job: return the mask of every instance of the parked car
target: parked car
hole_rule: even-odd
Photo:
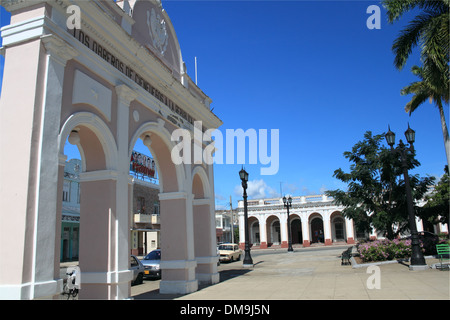
[[[160,249],[156,249],[147,254],[141,262],[144,266],[144,278],[158,279],[161,278],[161,271],[160,267],[161,255],[161,251]]]
[[[144,266],[141,262],[136,256],[132,255],[131,254],[130,261],[130,268],[133,272],[133,278],[131,284],[133,285],[142,284],[144,276],[144,272],[145,272]]]
[[[217,266],[220,266],[220,253],[218,245],[216,248],[217,249],[216,253],[217,252],[218,261],[217,262]]]
[[[237,244],[228,243],[224,243],[224,244],[219,245],[218,249],[219,249],[220,256],[219,260],[222,262],[223,261],[227,261],[232,262],[236,260],[240,260],[241,255],[243,251],[239,248]]]

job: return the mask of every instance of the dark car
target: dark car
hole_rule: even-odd
[[[159,279],[161,278],[161,271],[160,267],[161,255],[161,251],[160,249],[156,249],[147,254],[141,261],[144,266],[144,278]]]
[[[133,278],[131,284],[134,285],[142,284],[145,270],[143,265],[139,259],[136,256],[132,255],[130,257],[130,268],[133,272]]]

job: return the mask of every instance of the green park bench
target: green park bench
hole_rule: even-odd
[[[449,262],[450,260],[449,256],[450,254],[450,248],[449,244],[436,244],[437,254],[440,261],[440,270],[447,269],[449,269],[449,263],[443,264],[443,262]]]
[[[349,247],[348,249],[343,252],[342,251],[341,258],[341,265],[351,264],[350,261],[351,256],[352,258],[352,251],[353,247]]]

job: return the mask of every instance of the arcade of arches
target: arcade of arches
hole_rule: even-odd
[[[171,154],[176,142],[171,140],[172,131],[185,128],[193,136],[193,121],[201,121],[205,130],[218,128],[223,123],[210,110],[211,99],[200,90],[186,73],[175,31],[160,2],[152,0],[96,1],[77,1],[81,22],[80,29],[69,28],[67,8],[74,3],[69,0],[47,1],[22,1],[6,0],[1,3],[11,14],[11,24],[2,28],[3,46],[1,52],[5,57],[4,77],[0,107],[0,149],[16,156],[1,158],[0,181],[15,182],[2,185],[0,196],[0,253],[5,259],[0,259],[0,299],[31,299],[56,296],[62,291],[59,260],[61,231],[62,189],[65,159],[64,146],[67,139],[78,147],[81,157],[80,186],[81,190],[80,213],[79,265],[81,272],[80,299],[124,299],[130,297],[130,228],[132,209],[132,183],[129,175],[130,157],[137,139],[142,139],[154,158],[159,176],[162,267],[161,293],[189,293],[197,290],[199,283],[215,283],[219,281],[215,240],[214,193],[213,167],[205,164],[173,164]]]
[[[326,245],[330,245],[337,242],[345,242],[349,244],[355,243],[353,224],[351,220],[344,218],[341,214],[342,209],[333,204],[332,199],[328,199],[324,196],[320,196],[297,197],[293,197],[293,205],[290,211],[289,217],[291,229],[291,241],[293,245],[298,244],[307,247],[315,243],[321,243]],[[288,248],[287,211],[283,205],[281,199],[248,200],[249,240],[252,245],[262,248],[267,248],[273,246],[280,246],[283,248]],[[239,215],[240,221],[239,226],[243,225],[243,202],[240,200],[239,205],[240,210]],[[244,247],[244,230],[239,230],[241,247]]]
[[[292,197],[293,201],[289,216],[290,223],[291,243],[308,247],[314,244],[330,245],[338,243],[354,244],[356,239],[379,238],[377,231],[373,230],[370,234],[360,233],[354,228],[353,221],[342,216],[343,207],[336,205],[331,198],[324,195],[313,195],[309,196]],[[287,210],[284,206],[281,198],[249,200],[248,207],[249,244],[263,249],[275,246],[288,247],[288,243]],[[238,205],[240,246],[243,250],[245,246],[244,214],[244,202],[240,200]],[[439,224],[429,227],[416,217],[417,231],[429,230],[435,233],[448,232],[447,225]]]

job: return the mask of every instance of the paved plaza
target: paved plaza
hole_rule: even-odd
[[[183,295],[159,295],[159,281],[144,281],[144,284],[132,287],[132,297],[136,300],[144,299],[189,300],[344,300],[450,300],[450,272],[430,268],[424,271],[409,271],[408,262],[399,263],[383,264],[371,269],[364,267],[354,268],[350,265],[341,265],[340,254],[346,247],[312,247],[308,248],[295,248],[294,253],[289,253],[284,249],[272,249],[251,251],[254,265],[252,269],[243,268],[242,261],[230,263],[224,263],[219,266],[220,282],[214,285],[202,287],[194,293]],[[427,264],[431,266],[436,263],[438,259],[427,259]],[[374,278],[379,275],[378,281]]]

